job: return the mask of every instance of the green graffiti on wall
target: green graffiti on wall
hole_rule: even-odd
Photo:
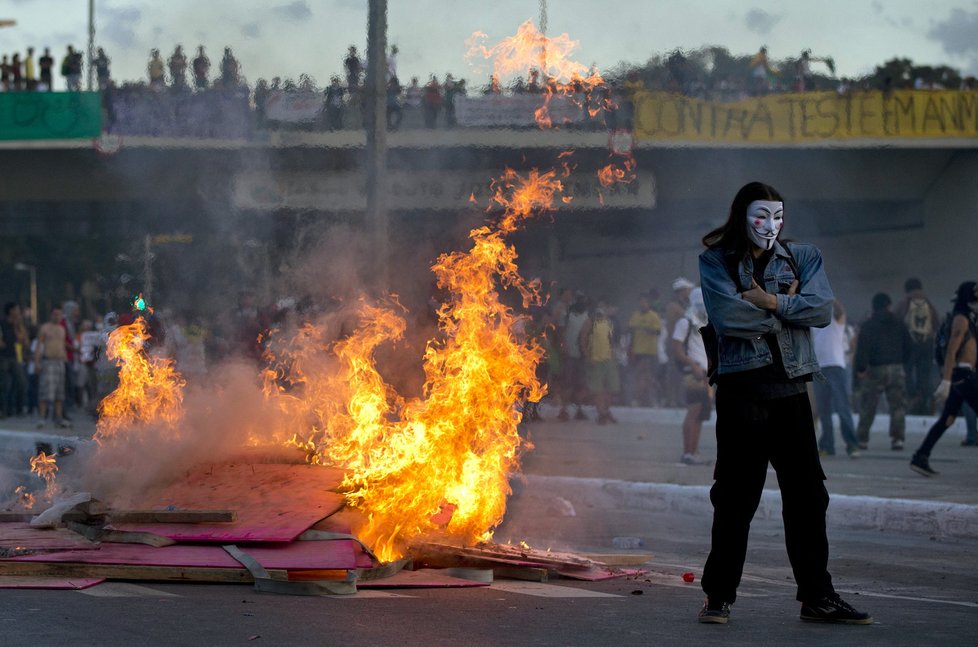
[[[100,96],[98,92],[0,92],[0,140],[37,140],[94,138],[100,135],[102,127],[102,114]]]

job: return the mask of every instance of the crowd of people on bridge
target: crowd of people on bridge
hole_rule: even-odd
[[[683,51],[675,50],[655,66],[620,66],[586,92],[577,87],[566,90],[603,108],[602,120],[584,119],[592,125],[628,128],[633,95],[640,90],[662,90],[710,100],[731,101],[778,92],[802,92],[831,89],[843,94],[862,89],[890,90],[905,86],[920,89],[942,89],[948,87],[949,67],[936,80],[930,67],[908,80],[889,74],[875,80],[836,78],[833,58],[814,56],[807,48],[796,58],[780,62],[780,67],[770,59],[765,45],[751,57],[732,57],[723,49],[723,54],[733,62],[722,72],[715,70],[707,78]],[[268,98],[279,93],[307,93],[321,96],[320,117],[312,126],[323,129],[360,128],[362,123],[366,63],[354,44],[349,47],[338,74],[331,74],[328,85],[319,88],[312,74],[303,73],[296,79],[278,77],[257,79],[252,87],[242,73],[242,64],[228,46],[214,68],[203,44],[188,53],[178,43],[168,56],[155,48],[150,51],[144,80],[117,81],[111,74],[111,60],[103,48],[98,46],[89,61],[96,88],[108,94],[153,97],[165,92],[177,95],[215,91],[242,96],[257,128],[288,128],[296,125],[268,118]],[[472,87],[465,78],[433,74],[404,81],[398,74],[398,46],[392,45],[386,58],[387,127],[454,127],[457,123],[455,107],[457,99],[464,96],[523,95],[552,91],[556,82],[539,69],[530,69],[527,74],[502,81],[493,74],[480,86]],[[59,75],[68,91],[82,90],[84,55],[69,44],[58,62],[47,46],[39,56],[34,48],[3,55],[0,65],[0,91],[52,91]],[[970,91],[978,87],[974,77],[963,77],[951,87]],[[812,71],[822,64],[829,74]],[[585,112],[594,113],[593,105],[582,106]],[[110,124],[115,116],[109,101]]]

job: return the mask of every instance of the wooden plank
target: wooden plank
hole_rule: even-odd
[[[587,558],[600,565],[613,566],[640,566],[648,563],[652,561],[654,557],[651,553],[594,553],[583,555]]]
[[[526,581],[543,582],[549,581],[549,571],[543,568],[504,566],[494,566],[492,570],[495,579],[510,579]]]
[[[46,562],[185,567],[235,568],[241,565],[221,547],[212,545],[175,545],[158,548],[136,544],[103,543],[97,551],[65,551],[9,558],[12,561]],[[278,545],[258,545],[239,547],[267,569],[297,570],[304,569],[355,569],[357,564],[353,549],[355,542],[349,540],[300,542]]]
[[[0,557],[9,557],[42,552],[72,550],[95,550],[99,546],[76,533],[64,528],[43,529],[31,528],[28,523],[21,522],[0,524]]]
[[[4,511],[0,511],[0,524],[4,523],[21,522],[28,522],[36,516],[36,513],[26,512]]]
[[[238,515],[232,510],[168,510],[111,510],[107,513],[108,519],[112,524],[123,523],[141,524],[170,523],[228,523],[236,521]]]
[[[34,562],[0,561],[0,575],[66,578],[95,578],[137,580],[211,582],[226,583],[253,583],[253,578],[247,570],[241,567],[235,568],[217,568],[158,566],[110,564],[56,563]],[[288,578],[285,570],[269,571],[270,576],[282,579]]]
[[[86,589],[104,582],[106,578],[75,578],[51,577],[5,576],[0,576],[0,589],[56,589],[79,590]]]
[[[214,464],[199,466],[180,480],[152,493],[141,496],[133,504],[134,508],[159,509],[170,507],[189,510],[205,510],[222,509],[237,511],[237,520],[229,523],[209,524],[112,523],[112,529],[163,535],[180,542],[213,542],[223,544],[245,542],[290,542],[311,526],[341,509],[344,504],[344,496],[333,491],[342,479],[342,472],[318,466],[289,464]]]
[[[421,569],[416,571],[408,571],[402,570],[386,578],[370,580],[358,580],[357,585],[358,589],[388,589],[411,588],[458,588],[481,587],[489,586],[490,582],[481,582],[446,576],[433,569]]]

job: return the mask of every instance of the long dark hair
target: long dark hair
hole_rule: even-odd
[[[742,187],[735,196],[731,205],[727,221],[722,225],[706,234],[702,239],[703,245],[710,248],[721,248],[734,251],[740,255],[745,254],[750,248],[750,242],[747,234],[746,219],[747,206],[755,200],[784,201],[779,192],[771,186],[758,182],[750,182]]]
[[[953,312],[970,317],[971,313],[969,306],[970,303],[976,301],[975,293],[976,285],[978,285],[975,281],[969,281],[961,283],[956,292],[955,299],[953,305]]]

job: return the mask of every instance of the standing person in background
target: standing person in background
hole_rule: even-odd
[[[698,456],[698,447],[703,421],[708,420],[712,409],[712,391],[707,377],[708,361],[703,340],[699,330],[707,324],[707,316],[701,288],[694,288],[690,294],[690,305],[685,316],[677,321],[671,341],[672,354],[683,375],[687,408],[682,427],[683,439],[683,453],[680,461],[687,465],[710,464]]]
[[[828,548],[825,517],[829,499],[815,441],[814,423],[806,385],[819,370],[809,330],[830,324],[833,296],[818,248],[809,244],[778,242],[784,221],[784,200],[773,187],[753,181],[740,189],[731,204],[727,222],[702,238],[707,249],[699,257],[701,283],[709,321],[715,331],[717,343],[716,413],[717,460],[710,497],[714,507],[711,550],[701,580],[707,600],[699,615],[699,622],[727,624],[746,560],[750,524],[760,500],[769,464],[775,469],[781,493],[786,548],[794,576],[803,621],[870,625],[873,619],[844,602],[835,591],[827,568]]]
[[[39,90],[46,91],[53,91],[53,77],[52,72],[54,60],[50,53],[50,49],[45,47],[43,55],[39,58],[40,80]]]
[[[567,408],[569,404],[575,405],[576,411],[574,416],[575,420],[586,420],[588,416],[583,412],[582,405],[587,396],[585,380],[586,367],[580,340],[585,327],[590,326],[588,310],[590,303],[586,295],[578,294],[575,301],[569,308],[560,338],[561,354],[562,396],[558,420],[565,421],[569,419]]]
[[[199,89],[206,89],[209,83],[208,81],[209,69],[211,64],[209,59],[205,53],[205,49],[203,45],[199,45],[197,55],[192,62],[192,66],[195,88]]]
[[[5,305],[3,318],[0,322],[0,399],[0,417],[21,415],[26,399],[27,383],[22,361],[26,332],[20,307],[17,303],[10,302]]]
[[[24,78],[26,91],[35,91],[37,84],[36,71],[34,53],[34,47],[27,47],[27,54],[24,60]]]
[[[356,47],[352,45],[348,49],[348,54],[343,62],[345,70],[347,83],[347,92],[354,93],[358,92],[363,71],[363,66],[358,55]]]
[[[37,428],[44,428],[49,404],[53,407],[53,420],[56,425],[65,428],[71,427],[70,423],[64,418],[63,409],[66,391],[65,376],[66,376],[67,346],[66,341],[67,333],[63,325],[62,309],[53,307],[48,321],[39,328],[34,353],[34,362],[39,378],[38,407],[39,417]]]
[[[429,81],[424,88],[423,99],[423,113],[425,126],[428,128],[435,128],[438,115],[443,105],[442,88],[438,81],[436,76],[432,75]]]
[[[935,393],[936,399],[944,401],[942,412],[930,429],[924,441],[914,454],[910,463],[911,469],[924,476],[934,476],[939,474],[929,466],[929,457],[934,447],[945,431],[954,421],[963,403],[967,403],[972,409],[978,411],[978,375],[976,369],[978,361],[978,284],[974,281],[966,281],[959,286],[952,312],[951,328],[941,374],[941,381]]]
[[[164,63],[158,49],[151,50],[151,57],[147,67],[150,88],[159,91],[163,89],[165,85],[164,72]]]
[[[597,420],[598,424],[617,423],[610,410],[611,398],[619,391],[620,385],[618,367],[614,356],[615,330],[614,325],[609,315],[608,306],[605,301],[598,301],[590,319],[590,323],[582,328],[580,342],[586,361],[587,384],[594,400],[598,415]]]
[[[108,89],[110,81],[110,59],[105,53],[102,47],[97,48],[97,55],[93,61],[93,64],[95,68],[98,87],[99,91]]]
[[[179,91],[187,88],[186,77],[187,59],[182,49],[182,45],[176,45],[175,49],[168,61],[168,66],[170,74],[172,87]]]
[[[908,413],[914,415],[929,415],[933,412],[932,391],[934,387],[934,341],[940,322],[939,314],[922,289],[922,282],[916,278],[908,278],[904,285],[905,295],[894,307],[894,315],[904,323],[910,333],[912,342],[910,359],[905,368]]]
[[[10,64],[11,76],[11,85],[13,90],[19,91],[24,89],[22,64],[19,53],[14,53]]]
[[[875,417],[881,393],[885,393],[890,413],[889,432],[892,450],[903,450],[905,441],[906,389],[905,366],[911,358],[912,341],[905,325],[890,311],[891,299],[886,293],[877,293],[872,300],[873,315],[860,328],[854,362],[855,375],[860,382],[860,412],[857,434],[860,449],[868,449],[870,429]]]
[[[231,47],[225,47],[223,57],[221,63],[221,81],[222,87],[226,90],[233,90],[239,85],[240,79],[240,66],[238,61],[233,55]]]
[[[632,334],[630,353],[632,362],[635,404],[643,406],[651,406],[655,401],[653,372],[657,369],[657,353],[659,342],[659,336],[662,331],[662,321],[657,312],[652,309],[650,298],[646,293],[639,297],[639,307],[631,316],[628,322],[628,327]]]
[[[846,356],[849,346],[849,342],[846,329],[846,314],[841,302],[836,299],[833,303],[833,314],[831,323],[824,328],[817,328],[812,331],[815,353],[825,380],[813,380],[816,407],[822,428],[818,443],[820,453],[825,456],[835,455],[833,422],[832,415],[837,414],[839,418],[840,434],[845,443],[847,455],[851,458],[859,458],[859,442],[855,432],[847,387]]]
[[[684,406],[685,401],[682,376],[671,356],[672,347],[666,342],[672,338],[676,323],[684,317],[689,305],[689,297],[691,290],[695,287],[693,283],[681,275],[672,282],[672,296],[665,306],[664,315],[664,328],[660,338],[665,361],[663,368],[662,382],[664,390],[664,405],[670,407]]]

